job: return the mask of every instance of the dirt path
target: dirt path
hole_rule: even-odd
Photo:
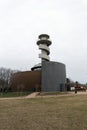
[[[41,93],[39,92],[35,92],[28,95],[29,96],[17,97],[12,97],[4,98],[0,98],[0,100],[6,100],[19,99],[24,99],[31,98],[35,98]]]
[[[33,93],[32,93],[25,97],[26,98],[34,98],[40,94],[40,92],[35,92]]]
[[[49,97],[59,97],[64,96],[68,96],[73,95],[71,96],[78,95],[87,95],[87,91],[85,92],[77,92],[75,95],[75,92],[69,92],[66,94],[61,94],[49,95],[40,96],[40,95],[36,97],[44,97],[42,98]]]
[[[87,91],[85,92],[77,92],[75,95],[75,92],[70,92],[67,94],[62,94],[50,95],[46,95],[42,96],[38,95],[41,93],[39,92],[35,92],[27,96],[23,97],[16,97],[4,98],[0,98],[0,100],[7,100],[18,99],[22,99],[35,98],[40,98],[53,97],[57,97],[64,96],[77,95],[87,95]]]

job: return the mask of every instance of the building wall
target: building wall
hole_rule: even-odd
[[[66,72],[65,65],[61,63],[55,62],[51,62],[43,61],[42,64],[42,77],[41,75],[42,79],[41,84],[42,84],[41,89],[41,91],[47,92],[50,91],[48,92],[53,91],[51,92],[56,91],[65,91],[66,89],[65,85],[66,81]]]
[[[41,85],[41,71],[39,70],[35,71],[31,71],[19,72],[14,74],[11,79],[11,90],[14,91],[25,91],[34,90],[35,89],[35,91],[39,91],[37,90],[36,89],[38,89]]]
[[[61,63],[55,62],[49,61],[51,62],[43,61],[42,64],[42,70],[31,71],[19,72],[14,74],[11,79],[11,90],[14,91],[32,91],[30,90],[40,91],[40,88],[42,92],[49,92],[62,91],[66,91],[65,82],[66,84],[66,74],[65,65]]]

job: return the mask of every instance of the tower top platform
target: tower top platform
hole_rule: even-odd
[[[38,38],[40,39],[44,38],[49,39],[50,38],[49,35],[45,34],[41,34],[41,36],[40,34]]]
[[[48,46],[50,46],[52,43],[49,38],[50,38],[50,36],[46,34],[43,34],[39,35],[37,43],[37,45],[44,44]]]

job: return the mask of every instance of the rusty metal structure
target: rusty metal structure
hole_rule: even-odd
[[[37,70],[35,71],[29,71],[19,72],[14,74],[11,79],[11,90],[14,91],[40,91],[41,87],[41,71],[39,70],[40,71]]]

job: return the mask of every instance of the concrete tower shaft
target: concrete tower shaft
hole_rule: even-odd
[[[40,51],[41,49],[41,54],[39,54],[39,59],[40,57],[42,61],[50,61],[49,55],[50,53],[50,51],[49,46],[53,43],[48,39],[50,38],[49,35],[45,34],[41,34],[38,38],[39,40],[37,42],[37,46],[38,44]]]

